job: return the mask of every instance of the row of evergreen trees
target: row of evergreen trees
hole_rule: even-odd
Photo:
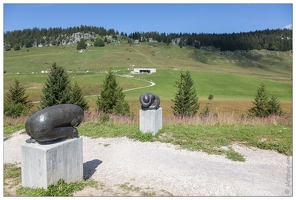
[[[71,84],[68,75],[64,69],[53,62],[50,73],[44,87],[42,88],[43,96],[41,96],[40,106],[39,109],[42,109],[51,106],[59,104],[75,104],[81,107],[83,110],[87,110],[89,107],[84,97],[83,98],[82,90],[79,86],[75,80],[73,87]],[[15,84],[10,87],[9,91],[5,94],[4,107],[4,114],[8,116],[16,117],[29,114],[30,110],[33,106],[32,101],[28,99],[28,95],[25,95],[25,87],[21,86],[20,82],[16,78]]]
[[[93,35],[97,35],[102,37],[108,35],[113,35],[111,36],[119,35],[119,32],[112,29],[106,30],[104,27],[86,26],[81,25],[80,27],[75,27],[77,26],[66,28],[64,29],[60,27],[56,28],[38,28],[19,30],[12,31],[8,31],[4,33],[4,40],[5,46],[9,46],[12,48],[16,44],[20,45],[21,47],[26,46],[24,47],[29,48],[36,44],[53,44],[53,45],[61,43],[61,41],[66,39],[71,36],[75,33],[88,33]],[[122,36],[127,36],[127,34],[121,33]]]
[[[8,50],[16,45],[29,48],[36,44],[58,44],[65,40],[73,34],[79,32],[84,33],[88,33],[94,36],[98,36],[103,37],[110,34],[113,38],[117,38],[118,35],[135,40],[139,40],[142,42],[147,42],[149,38],[161,42],[169,44],[176,38],[180,38],[179,46],[182,47],[185,45],[193,46],[198,49],[202,46],[213,46],[220,49],[221,51],[250,50],[256,49],[258,50],[262,49],[284,51],[292,50],[292,30],[286,29],[264,30],[260,31],[225,34],[191,33],[172,33],[146,32],[138,32],[130,33],[127,37],[127,33],[119,32],[112,29],[107,30],[103,27],[87,26],[82,25],[79,27],[72,27],[64,29],[60,28],[51,28],[47,29],[43,28],[39,29],[39,28],[28,29],[12,31],[8,31],[4,33],[4,41],[6,49]]]
[[[173,33],[169,34],[154,32],[149,32],[145,33],[135,32],[129,35],[130,38],[139,40],[145,42],[147,41],[147,38],[152,38],[158,42],[171,43],[175,38],[180,38],[179,46],[182,47],[186,45],[193,46],[198,49],[202,46],[213,46],[216,48],[220,48],[221,51],[225,51],[246,50],[246,51],[255,49],[259,50],[264,49],[268,50],[287,51],[292,50],[292,30],[284,29],[280,29],[272,30],[266,29],[268,30],[250,32],[246,32],[227,34],[213,34],[199,33],[201,34],[193,33],[192,34],[186,33],[181,33],[177,34]]]
[[[88,104],[82,93],[82,90],[76,81],[73,87],[71,85],[67,74],[64,68],[59,66],[55,63],[53,63],[50,73],[44,87],[42,89],[43,95],[40,102],[40,109],[59,104],[74,104],[79,106],[84,110],[88,110],[89,108]],[[103,87],[100,95],[96,98],[97,110],[107,114],[125,115],[130,117],[131,113],[129,104],[126,102],[122,87],[120,87],[113,72],[110,69],[103,82]],[[181,72],[180,81],[176,81],[177,92],[172,100],[174,104],[172,107],[174,115],[182,118],[195,116],[200,106],[194,84],[189,71]],[[25,88],[21,86],[19,81],[15,79],[15,85],[10,87],[9,91],[5,94],[4,110],[4,114],[8,116],[17,117],[23,115],[29,114],[30,110],[33,106],[33,104],[25,93]],[[281,115],[283,114],[280,103],[274,93],[270,98],[264,84],[261,84],[258,89],[257,94],[253,103],[254,107],[250,108],[248,111],[249,116],[256,117],[266,117],[270,115]],[[205,117],[209,112],[208,106],[203,113]],[[210,95],[208,99],[211,101],[214,95]]]
[[[43,96],[41,96],[40,106],[39,109],[43,109],[50,106],[61,104],[74,104],[80,106],[84,111],[89,109],[88,103],[82,93],[82,90],[76,81],[72,87],[68,75],[63,67],[59,66],[55,63],[53,63],[47,80],[46,79],[45,85],[42,89]],[[128,104],[125,100],[125,96],[123,93],[122,89],[116,81],[115,74],[110,70],[107,75],[103,83],[103,88],[100,95],[97,100],[97,110],[101,111],[107,114],[126,115],[130,115],[130,108]],[[28,99],[28,95],[25,95],[25,89],[18,80],[15,80],[15,84],[10,87],[9,91],[5,93],[4,110],[4,114],[8,116],[16,117],[29,114],[30,110],[33,106],[32,101]]]

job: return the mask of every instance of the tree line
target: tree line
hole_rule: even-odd
[[[203,46],[213,46],[216,48],[220,48],[221,51],[250,50],[259,50],[263,49],[270,50],[283,51],[287,51],[292,50],[292,30],[286,29],[282,29],[270,30],[268,29],[266,30],[250,32],[244,32],[228,34],[223,34],[191,33],[181,33],[177,34],[175,33],[165,34],[167,33],[150,32],[144,33],[136,32],[129,34],[128,38],[136,39],[140,41],[146,42],[147,38],[151,38],[157,41],[169,44],[175,39],[179,39],[177,43],[181,48],[186,45],[194,47],[198,49]]]
[[[113,28],[108,30],[103,27],[89,26],[85,26],[81,25],[80,27],[58,28],[38,28],[10,31],[4,32],[4,39],[5,49],[8,50],[16,45],[23,47],[29,48],[37,44],[46,44],[59,45],[63,40],[67,40],[72,34],[80,32],[81,33],[88,33],[96,37],[102,37],[109,35],[116,39],[119,35],[128,40],[138,40],[141,42],[148,42],[150,38],[158,42],[162,42],[167,44],[172,43],[173,40],[178,39],[177,44],[181,47],[186,46],[184,45],[192,46],[198,49],[203,46],[213,46],[216,48],[220,48],[221,51],[250,50],[258,49],[257,50],[263,49],[281,51],[287,51],[292,50],[292,30],[286,29],[275,29],[257,30],[252,32],[228,33],[223,34],[193,33],[160,33],[155,31],[153,32],[134,32],[127,35],[127,33],[116,31]]]
[[[23,47],[29,48],[37,44],[46,44],[59,45],[64,40],[66,40],[75,33],[88,33],[95,36],[100,36],[102,37],[107,35],[111,35],[114,37],[120,33],[112,29],[107,30],[103,27],[89,26],[85,26],[81,25],[80,27],[75,27],[77,26],[66,28],[51,28],[45,29],[47,28],[40,28],[42,29],[36,27],[32,29],[27,29],[11,31],[4,32],[4,41],[6,49],[12,48],[16,45],[20,45],[18,46]],[[122,32],[121,35],[123,36],[127,36],[127,34]]]
[[[52,106],[60,104],[74,104],[81,107],[85,111],[89,110],[89,105],[82,93],[82,90],[76,80],[72,85],[66,70],[63,67],[59,66],[54,62],[50,68],[50,72],[42,89],[42,94],[40,102],[38,109],[43,109]],[[119,86],[118,82],[116,80],[115,75],[110,69],[103,83],[103,88],[100,95],[97,98],[97,110],[106,114],[126,115],[129,116],[130,114],[130,108],[128,104],[125,100],[125,96],[123,93],[123,88]],[[17,117],[25,115],[31,114],[31,109],[33,106],[32,102],[25,93],[26,90],[16,78],[14,85],[11,85],[9,90],[5,93],[4,108],[4,113],[6,116]]]

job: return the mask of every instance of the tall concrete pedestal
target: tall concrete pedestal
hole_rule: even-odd
[[[140,131],[144,133],[152,133],[152,135],[158,134],[157,133],[158,131],[162,129],[162,108],[160,108],[156,110],[140,110]]]
[[[25,143],[21,145],[21,163],[22,185],[23,187],[40,188],[46,188],[52,184],[56,184],[59,179],[63,179],[67,183],[79,181],[83,181],[83,146],[82,139],[83,138],[79,137],[55,143],[42,145],[37,143]]]

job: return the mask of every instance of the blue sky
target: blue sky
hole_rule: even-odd
[[[177,3],[154,4],[118,3],[108,4],[82,3],[72,4],[68,3],[64,4],[60,4],[56,3],[52,4],[22,4],[18,3],[11,4],[7,2],[3,4],[3,31],[24,30],[22,29],[38,27],[39,28],[60,27],[64,28],[83,25],[92,26],[103,27],[108,30],[112,28],[116,31],[123,32],[128,34],[136,31],[143,32],[155,31],[169,33],[235,33],[269,29],[275,29],[292,28],[292,3],[281,4],[271,3],[270,4],[240,3],[235,4],[227,3],[222,4],[214,3],[208,4],[204,3],[200,4],[194,3],[185,4]]]

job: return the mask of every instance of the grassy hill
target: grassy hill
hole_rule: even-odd
[[[291,114],[292,100],[292,52],[286,52],[268,51],[264,50],[224,52],[209,47],[198,50],[190,47],[181,48],[177,45],[158,43],[144,43],[136,45],[122,44],[108,44],[104,47],[90,47],[82,53],[77,52],[76,45],[70,45],[23,49],[19,51],[4,51],[4,91],[6,91],[16,78],[26,87],[30,98],[34,101],[40,101],[41,90],[48,75],[40,72],[49,69],[53,61],[68,70],[70,79],[75,80],[80,84],[92,109],[94,109],[96,97],[100,92],[106,70],[111,69],[116,70],[117,75],[130,75],[134,77],[117,76],[117,80],[124,90],[141,87],[149,86],[151,80],[157,85],[148,88],[126,91],[125,95],[135,113],[137,113],[140,106],[138,99],[141,93],[149,91],[159,95],[165,114],[169,115],[172,98],[176,92],[175,83],[180,77],[181,70],[189,70],[195,83],[196,90],[203,107],[208,103],[207,97],[211,94],[215,96],[210,109],[226,110],[231,113],[238,112],[251,106],[258,87],[263,82],[270,93],[275,93],[283,105],[285,111]],[[132,63],[136,67],[157,68],[156,74],[131,74],[129,68]]]

